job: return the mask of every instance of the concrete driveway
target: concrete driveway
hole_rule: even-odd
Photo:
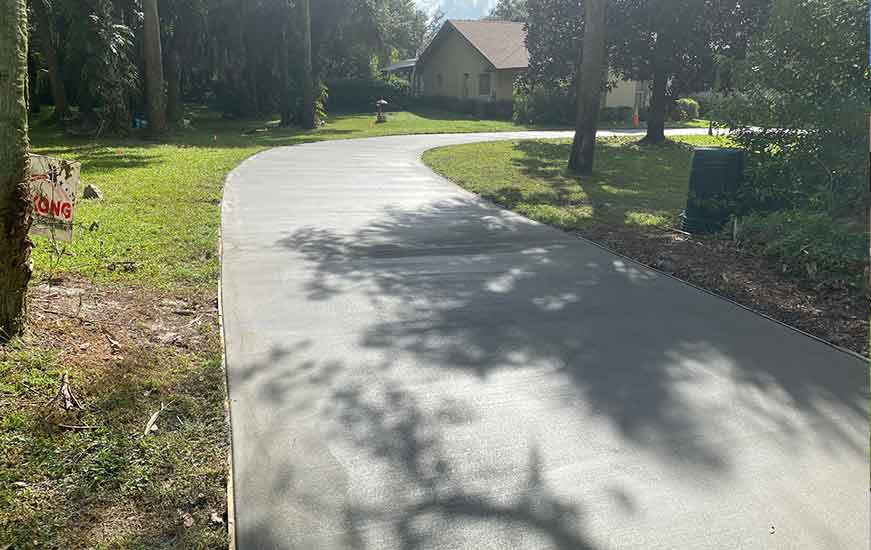
[[[446,144],[559,134],[525,133],[392,137],[319,143],[271,150],[246,161],[228,178],[223,209],[223,304],[232,421],[237,543],[239,549],[693,549],[868,549],[868,367],[862,360],[566,234],[492,206],[433,174],[418,161],[423,150]]]

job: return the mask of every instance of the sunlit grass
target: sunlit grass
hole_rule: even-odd
[[[566,229],[578,229],[589,223],[603,223],[644,227],[660,227],[674,224],[686,203],[692,150],[691,146],[729,146],[728,138],[701,136],[674,137],[675,142],[662,147],[643,147],[638,145],[637,138],[601,138],[596,155],[596,168],[592,176],[579,177],[566,170],[571,144],[568,140],[532,140],[480,143],[439,148],[425,153],[424,161],[437,172],[475,193],[536,220]]]
[[[218,274],[217,242],[223,181],[227,174],[244,159],[266,148],[318,141],[403,134],[524,130],[522,126],[503,121],[479,120],[462,115],[431,111],[389,113],[387,124],[376,124],[374,114],[338,115],[314,131],[277,128],[277,120],[227,121],[206,110],[194,110],[191,129],[176,132],[160,142],[150,142],[137,138],[76,138],[67,136],[52,128],[35,126],[31,136],[34,152],[82,162],[82,185],[90,183],[100,188],[105,196],[99,201],[79,201],[76,211],[76,227],[73,243],[65,248],[60,256],[46,239],[37,237],[34,258],[38,276],[77,273],[98,280],[136,281],[163,287],[178,285],[215,285]]]

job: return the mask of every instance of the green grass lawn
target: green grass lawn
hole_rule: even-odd
[[[679,214],[686,204],[690,166],[693,146],[728,146],[727,138],[702,136],[684,136],[674,138],[674,142],[662,147],[642,147],[637,144],[638,138],[605,138],[599,140],[594,175],[580,178],[566,170],[571,144],[569,140],[529,140],[480,143],[439,148],[424,153],[424,162],[440,174],[485,198],[536,220],[568,230],[578,229],[592,223],[626,225],[641,228],[674,225]]]
[[[710,127],[710,121],[706,119],[693,119],[691,120],[674,123],[667,123],[667,128],[701,128],[706,129]]]
[[[220,219],[220,204],[223,179],[230,170],[246,158],[266,148],[318,141],[405,134],[514,131],[530,129],[510,122],[474,119],[468,116],[429,110],[389,113],[387,124],[376,124],[372,114],[341,115],[331,118],[329,123],[313,131],[276,128],[276,121],[226,121],[202,109],[192,112],[192,129],[177,132],[160,143],[149,143],[136,138],[124,139],[71,138],[52,128],[35,127],[31,136],[34,152],[82,162],[82,182],[96,184],[106,196],[99,202],[80,201],[76,213],[75,241],[59,256],[45,239],[37,238],[34,258],[38,274],[76,273],[100,280],[126,280],[165,288],[180,284],[214,284],[217,279],[218,264],[215,245]],[[122,264],[126,269],[105,269]]]
[[[472,119],[461,115],[432,111],[390,113],[387,124],[375,124],[373,115],[342,115],[331,118],[329,123],[313,131],[277,128],[274,121],[226,121],[206,111],[196,111],[192,120],[193,129],[177,132],[160,143],[151,143],[136,139],[105,139],[71,138],[52,128],[36,127],[31,134],[33,152],[80,161],[82,165],[82,182],[96,185],[105,193],[105,199],[96,202],[80,201],[76,213],[75,241],[59,257],[45,239],[37,238],[34,256],[38,276],[48,273],[75,273],[103,280],[122,280],[163,287],[181,284],[214,285],[217,279],[216,239],[220,221],[220,204],[223,180],[228,172],[246,158],[266,148],[318,141],[402,134],[509,131],[527,129],[509,122]],[[105,269],[123,262],[126,269]]]

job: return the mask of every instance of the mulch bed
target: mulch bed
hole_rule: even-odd
[[[811,281],[786,274],[771,259],[760,254],[748,245],[718,238],[692,236],[676,231],[660,231],[641,233],[630,229],[596,225],[576,233],[646,265],[718,294],[827,341],[867,357],[869,353],[869,324],[868,301],[863,293],[845,282],[837,280]]]

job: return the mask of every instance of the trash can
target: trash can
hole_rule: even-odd
[[[728,221],[731,213],[729,206],[743,178],[745,159],[743,151],[738,148],[696,148],[692,161],[687,206],[680,216],[682,229],[687,232],[697,234],[707,234],[720,232]]]

